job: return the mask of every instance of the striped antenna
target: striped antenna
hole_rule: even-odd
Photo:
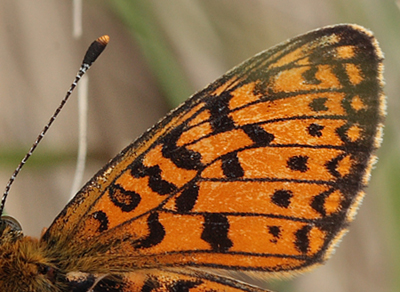
[[[3,215],[4,208],[6,199],[8,195],[10,189],[16,177],[19,173],[48,130],[64,106],[79,81],[89,68],[92,64],[104,50],[109,41],[109,35],[105,35],[95,40],[89,47],[85,55],[81,66],[74,80],[62,101],[50,119],[36,139],[30,149],[25,156],[21,161],[13,173],[6,186],[1,200],[0,207],[0,215]]]

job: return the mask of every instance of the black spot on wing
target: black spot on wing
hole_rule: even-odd
[[[177,189],[177,187],[173,184],[167,181],[162,179],[161,174],[161,170],[158,166],[154,166],[149,168],[149,187],[154,191],[161,195],[167,195],[171,193]]]
[[[268,226],[268,231],[273,237],[274,238],[270,239],[270,242],[276,244],[281,236],[281,230],[279,226]]]
[[[167,181],[162,179],[161,174],[161,168],[157,165],[150,167],[145,166],[140,162],[135,163],[130,166],[131,174],[133,177],[140,178],[148,176],[149,178],[148,185],[152,190],[160,195],[167,195],[171,193],[177,189],[175,185]]]
[[[232,241],[228,237],[229,228],[230,226],[228,220],[224,215],[216,213],[209,213],[204,215],[203,231],[201,236],[201,240],[202,239],[210,244],[213,251],[218,252],[225,252],[229,250],[233,245]]]
[[[285,190],[281,189],[283,190],[276,190],[274,193],[271,197],[271,202],[276,205],[283,208],[288,208],[290,204],[290,200],[293,196],[292,192],[289,190]]]
[[[316,85],[320,84],[321,82],[318,78],[317,80],[316,74],[318,71],[318,67],[314,66],[307,70],[302,74],[303,80],[304,78],[305,83],[309,84]]]
[[[105,231],[108,230],[109,222],[107,215],[107,214],[102,211],[97,211],[92,214],[92,217],[99,222],[99,226],[97,231],[100,233]]]
[[[274,139],[275,138],[273,134],[269,133],[262,128],[261,126],[252,124],[248,124],[243,126],[242,129],[257,146],[261,147],[269,145]]]
[[[164,238],[166,233],[164,228],[160,222],[159,221],[158,212],[154,212],[149,215],[147,222],[149,232],[147,236],[133,243],[134,247],[137,248],[148,248],[156,245],[160,243]]]
[[[188,185],[176,199],[175,202],[176,211],[179,213],[186,213],[192,210],[197,200],[198,196],[199,189],[198,185],[197,185],[193,183]]]
[[[188,170],[199,170],[202,166],[200,153],[194,151],[187,148],[183,146],[177,146],[177,142],[181,135],[183,130],[184,125],[181,125],[173,130],[167,135],[162,139],[162,155],[166,158],[170,159],[177,167]]]
[[[276,238],[280,238],[281,231],[279,226],[268,226],[268,231],[272,236]]]
[[[132,176],[136,178],[142,178],[148,175],[148,168],[142,164],[143,163],[139,160],[135,161],[129,166],[130,170]]]
[[[287,165],[291,170],[296,171],[305,172],[309,169],[307,165],[307,163],[309,158],[310,157],[298,155],[300,156],[294,156],[289,158],[287,162]]]
[[[322,132],[321,132],[324,128],[324,126],[319,125],[315,123],[311,123],[307,128],[309,134],[314,137],[320,137],[322,136]]]
[[[206,107],[209,111],[210,115],[211,115],[210,122],[212,128],[215,133],[225,132],[234,129],[234,123],[232,119],[228,116],[230,112],[229,102],[232,96],[229,92],[222,92],[219,96],[215,96],[208,101]]]
[[[325,111],[329,110],[328,109],[328,108],[325,104],[325,102],[329,99],[327,98],[315,98],[310,102],[309,106],[311,109],[312,110],[316,112]]]
[[[140,202],[141,200],[141,196],[137,193],[133,191],[130,191],[126,190],[121,186],[117,184],[112,184],[114,185],[111,185],[108,191],[108,195],[113,204],[119,208],[124,212],[130,212],[136,208]]]
[[[232,152],[225,155],[221,157],[222,165],[222,169],[225,176],[229,178],[239,178],[244,176],[244,171],[240,163],[236,152]]]
[[[310,205],[313,209],[319,213],[324,217],[328,215],[327,214],[325,207],[327,201],[326,201],[332,193],[336,191],[337,190],[333,188],[331,189],[321,193],[314,197]],[[349,206],[347,205],[350,203],[340,196],[341,197],[337,198],[338,202],[334,202],[338,204],[337,209],[337,211],[340,211],[341,209],[345,209]],[[332,210],[329,216],[333,216],[336,215],[332,213]],[[353,193],[356,192],[352,190],[349,192]],[[330,203],[334,203],[331,200]]]
[[[295,245],[298,251],[299,251],[304,254],[308,252],[310,243],[309,237],[308,236],[311,229],[311,225],[307,225],[302,228],[296,231],[295,236],[296,240],[295,241]]]
[[[323,192],[318,195],[314,197],[310,205],[311,205],[312,208],[323,216],[326,216],[325,204],[325,200],[332,192],[332,190],[328,190],[330,191]]]
[[[326,163],[325,166],[329,172],[331,174],[337,178],[341,178],[341,175],[337,169],[339,165],[339,163],[347,156],[345,155],[339,155]]]

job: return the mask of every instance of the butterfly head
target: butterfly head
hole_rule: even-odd
[[[4,215],[2,215],[0,219],[0,234],[2,238],[8,234],[14,238],[16,238],[22,236],[22,228],[19,222],[14,218],[10,216]]]
[[[21,226],[17,220],[10,216],[2,215],[0,221],[0,283],[1,291],[14,292],[35,292],[39,291],[46,292],[71,291],[90,291],[91,288],[97,285],[99,281],[103,279],[105,275],[79,272],[65,272],[65,258],[59,254],[58,258],[52,252],[51,248],[45,245],[43,240],[39,240],[28,236],[24,236],[22,230]]]
[[[23,236],[22,229],[19,223],[13,218],[9,216],[3,215],[0,220],[0,285],[2,291],[17,291],[32,292],[41,291],[45,292],[56,291],[54,281],[55,270],[52,263],[44,256],[42,245],[39,240]]]

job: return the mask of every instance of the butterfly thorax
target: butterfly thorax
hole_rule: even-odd
[[[22,231],[14,230],[8,225],[4,230],[0,238],[0,286],[2,291],[11,292],[19,292],[58,291],[55,287],[52,282],[54,267],[46,257],[43,249],[39,241],[35,238],[23,236]]]

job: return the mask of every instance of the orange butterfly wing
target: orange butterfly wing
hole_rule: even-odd
[[[226,277],[217,276],[217,275],[204,272],[181,270],[155,269],[157,270],[144,270],[132,273],[125,274],[121,284],[116,281],[105,281],[99,283],[105,291],[111,290],[116,288],[123,292],[138,291],[149,291],[154,290],[162,292],[165,291],[182,291],[201,292],[208,291],[245,292],[266,292],[266,290],[258,288],[237,280]]]
[[[70,249],[64,260],[67,272],[77,269],[87,272],[110,273],[126,273],[125,288],[120,291],[133,291],[137,288],[127,288],[130,280],[141,275],[158,283],[172,283],[179,277],[194,279],[192,272],[177,272],[180,266],[218,268],[248,271],[283,272],[302,269],[324,262],[352,219],[363,196],[362,188],[367,184],[374,157],[371,153],[379,146],[384,110],[384,97],[382,91],[382,54],[372,34],[359,26],[339,25],[310,32],[259,54],[240,65],[192,97],[123,151],[91,179],[56,219],[40,240],[58,254]],[[214,281],[198,271],[207,285],[223,285],[224,281]],[[233,281],[230,289],[241,289],[239,282]],[[87,263],[90,256],[96,264],[95,268]],[[159,291],[173,291],[165,287]]]

